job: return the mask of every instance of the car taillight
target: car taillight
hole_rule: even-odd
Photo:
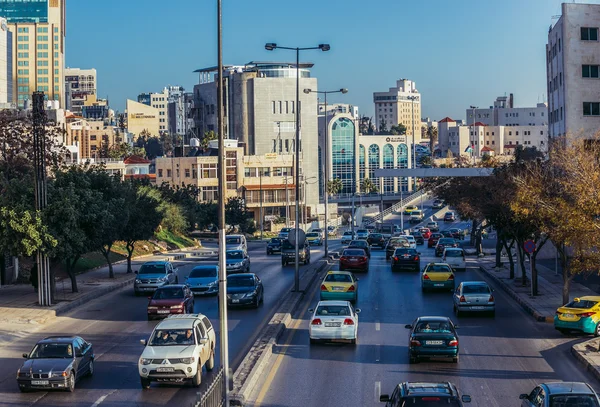
[[[415,262],[416,261],[420,259],[418,255],[414,257]]]
[[[461,302],[466,302],[466,300],[463,294],[460,298],[460,302],[463,303]]]
[[[410,344],[410,346],[421,346],[421,345],[420,341],[419,341],[415,339],[411,339]]]
[[[362,262],[363,261],[367,261],[367,257],[361,257]]]
[[[348,288],[348,292],[353,292],[355,291],[355,287],[356,286],[352,285]]]
[[[450,275],[448,278],[448,280],[454,280],[454,276],[455,275],[451,274]]]
[[[347,259],[347,257],[343,256],[341,256],[340,259],[340,261],[346,261]]]
[[[594,315],[596,313],[594,312],[587,312],[583,313],[577,315],[581,318],[590,317]]]
[[[322,323],[320,319],[318,318],[316,318],[312,320],[311,325],[321,325]]]
[[[328,290],[326,286],[324,285],[325,284],[321,285],[321,291],[326,291]]]
[[[448,346],[458,346],[458,340],[454,339],[454,340],[449,341]]]
[[[428,275],[426,274],[424,274],[423,277],[425,280],[429,280],[430,279]]]
[[[397,256],[394,256],[394,260],[397,261],[399,260]]]
[[[493,295],[490,295],[488,301],[489,302],[494,302],[495,300]]]
[[[349,318],[347,318],[345,319],[343,324],[346,325],[354,325],[354,323],[353,319]]]

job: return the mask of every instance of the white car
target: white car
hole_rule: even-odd
[[[443,254],[442,261],[450,265],[453,270],[466,270],[466,262],[464,250],[461,248],[445,248]]]
[[[367,239],[369,235],[369,231],[366,229],[358,229],[356,233],[357,239]]]
[[[420,210],[415,210],[411,212],[410,218],[410,222],[412,223],[416,223],[420,222],[424,219],[424,215],[422,211]]]
[[[140,341],[145,348],[138,362],[138,368],[142,389],[148,389],[152,381],[163,382],[175,382],[179,383],[190,380],[194,387],[200,387],[203,365],[209,371],[213,370],[215,363],[215,351],[216,337],[214,329],[208,318],[202,314],[183,314],[181,315],[171,315],[156,326],[147,342],[144,338]]]
[[[290,228],[282,228],[279,233],[278,237],[285,240],[286,239],[288,239],[289,235],[289,234],[291,230]]]
[[[308,309],[312,314],[309,327],[309,335],[311,344],[321,340],[348,340],[353,344],[357,344],[358,334],[358,315],[361,309],[354,309],[349,301],[327,301],[320,301],[315,309]]]
[[[349,243],[356,238],[356,233],[354,233],[351,231],[346,231],[342,236],[341,243],[343,244],[347,244]]]
[[[409,247],[412,249],[416,249],[417,247],[416,241],[414,237],[415,236],[409,235],[405,235],[401,237],[403,237],[407,239],[409,243]]]

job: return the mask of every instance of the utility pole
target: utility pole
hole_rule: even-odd
[[[264,229],[263,222],[264,224],[263,204],[263,200],[262,181],[262,177],[263,169],[262,166],[259,170],[260,184],[259,190],[260,198],[260,218],[261,242],[263,239],[263,233]]]
[[[418,98],[415,96],[409,96],[408,99],[412,101],[411,106],[412,111],[411,115],[412,127],[412,168],[415,169],[416,167],[416,163],[417,159],[416,155],[415,134],[415,129],[414,106],[414,101]],[[415,176],[414,178],[413,187],[413,191],[416,191],[417,178]]]

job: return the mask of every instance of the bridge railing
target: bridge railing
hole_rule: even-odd
[[[379,212],[375,215],[371,217],[367,220],[363,221],[363,226],[367,226],[376,222],[381,221],[388,215],[393,213],[397,211],[407,204],[427,194],[427,192],[422,190],[418,191],[405,197],[401,200],[383,211],[384,212]]]

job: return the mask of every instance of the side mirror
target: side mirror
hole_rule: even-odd
[[[134,270],[134,274],[138,274],[138,270]]]
[[[469,395],[462,395],[461,399],[462,401],[462,402],[466,403],[470,403],[471,401],[471,396]]]
[[[144,346],[148,345],[147,344],[147,340],[145,339],[140,339],[140,343]]]
[[[199,343],[202,345],[206,345],[208,343],[208,339],[206,338],[200,338]]]
[[[412,329],[412,325],[410,324],[406,324],[405,327],[407,329]]]
[[[519,399],[528,399],[528,394],[520,394],[519,397]]]
[[[27,359],[29,358],[29,354],[27,353],[23,353],[22,356],[23,358]]]
[[[380,402],[386,402],[390,401],[389,395],[385,394],[381,395],[380,396]]]
[[[357,308],[356,310],[355,308],[355,313],[358,314],[361,312],[361,309]]]

